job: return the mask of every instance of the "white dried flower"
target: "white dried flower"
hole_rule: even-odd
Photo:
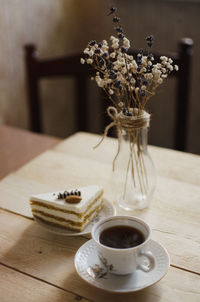
[[[171,65],[173,62],[174,61],[170,58],[169,57],[168,61]]]
[[[115,42],[113,43],[112,44],[112,48],[117,49],[119,47],[119,43]]]
[[[134,67],[132,63],[131,63],[127,65],[128,70],[131,71],[132,71]]]
[[[157,68],[156,64],[152,69],[152,74],[157,77],[159,77],[161,73],[162,72],[158,69]]]
[[[131,84],[133,84],[134,85],[136,81],[135,80],[134,78],[131,78]]]
[[[162,72],[159,70],[157,70],[155,74],[155,77],[158,78],[161,76]]]
[[[121,70],[122,75],[123,74],[126,74],[126,68],[124,66]]]
[[[98,75],[96,78],[97,85],[102,88],[105,86],[105,83],[103,79],[101,79]]]
[[[153,78],[153,74],[152,73],[148,73],[143,76],[148,80],[154,79]]]
[[[122,84],[127,84],[126,78],[122,77],[121,80]]]
[[[168,61],[168,58],[165,56],[161,56],[160,58],[163,64],[164,63]]]
[[[89,56],[93,56],[94,55],[94,51],[92,50],[91,50],[88,52]]]
[[[106,80],[107,84],[110,84],[114,81],[112,79],[108,79]]]
[[[115,58],[116,54],[115,52],[112,52],[110,55],[111,58]]]
[[[85,61],[82,57],[80,60],[81,64],[84,64],[85,62]]]
[[[174,68],[177,72],[179,69],[178,65],[174,65]]]
[[[119,102],[118,105],[119,107],[123,107],[124,103],[123,105],[123,102]]]
[[[161,78],[160,77],[157,81],[158,84],[162,84],[163,83],[163,79]]]
[[[89,48],[85,48],[84,52],[83,50],[84,54],[89,54]]]
[[[95,46],[90,46],[90,50],[92,50],[94,52],[96,48]]]
[[[103,45],[101,49],[104,53],[105,52],[110,48],[108,46],[104,45]]]
[[[146,66],[147,64],[147,56],[143,56],[142,59],[142,64]],[[152,62],[150,61],[149,61],[150,63]]]
[[[87,59],[87,64],[92,64],[93,63],[93,59]]]
[[[109,94],[112,95],[114,94],[114,91],[111,89],[109,89]]]
[[[133,72],[136,73],[138,66],[135,60],[132,62],[133,66]]]
[[[130,49],[130,42],[125,36],[123,39],[123,46],[128,49],[129,47]]]
[[[113,64],[116,66],[120,66],[121,63],[120,60],[116,60]]]
[[[126,62],[124,58],[122,57],[120,57],[120,63],[124,65],[126,64]]]

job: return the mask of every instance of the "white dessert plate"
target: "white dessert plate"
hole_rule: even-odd
[[[51,232],[56,233],[60,235],[71,236],[75,236],[86,235],[91,234],[91,231],[94,224],[103,218],[116,215],[115,214],[115,209],[113,205],[106,199],[104,197],[104,205],[102,209],[99,213],[87,226],[82,232],[74,231],[50,225],[40,220],[41,219],[34,218],[34,220],[40,224],[40,225],[46,229]]]
[[[109,271],[100,261],[95,247],[95,243],[93,239],[91,239],[81,246],[77,252],[75,256],[74,262],[76,270],[80,277],[92,285],[98,288],[111,292],[125,293],[129,292],[133,292],[141,290],[154,284],[164,277],[168,270],[170,262],[168,253],[165,248],[155,241],[151,240],[149,241],[148,248],[154,255],[156,264],[154,269],[147,273],[137,269],[134,273],[126,275],[116,275],[109,273]]]

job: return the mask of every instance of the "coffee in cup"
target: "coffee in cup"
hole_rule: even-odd
[[[98,252],[99,258],[103,263],[112,268],[111,273],[121,275],[132,273],[136,270],[139,269],[145,272],[149,272],[154,268],[155,264],[155,260],[153,255],[148,249],[148,242],[150,239],[151,231],[149,226],[142,220],[138,218],[130,216],[113,216],[99,221],[97,224],[95,224],[92,230],[92,237],[96,244],[96,247]],[[148,265],[144,264],[144,259],[148,259]]]

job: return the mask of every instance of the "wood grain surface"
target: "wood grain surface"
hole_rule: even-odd
[[[92,148],[98,141],[100,136],[83,133],[78,133],[38,156],[13,173],[4,178],[0,183],[0,242],[0,269],[4,276],[2,288],[5,294],[5,283],[9,287],[19,273],[19,276],[16,287],[18,301],[20,301],[20,293],[18,289],[25,278],[27,278],[27,286],[24,290],[24,302],[27,293],[38,282],[38,286],[44,289],[44,297],[37,292],[32,301],[44,301],[52,291],[56,301],[63,301],[66,294],[66,300],[87,299],[91,301],[124,301],[123,296],[128,301],[176,301],[200,301],[200,259],[199,255],[200,245],[199,235],[200,223],[200,205],[199,201],[200,193],[200,185],[199,156],[150,146],[150,151],[156,165],[158,176],[158,182],[154,198],[149,208],[142,211],[129,212],[123,211],[117,206],[114,192],[118,190],[113,178],[113,173],[110,168],[117,145],[116,140],[107,138],[95,152]],[[76,273],[73,262],[76,250],[89,238],[83,236],[70,238],[56,235],[48,232],[33,221],[29,205],[29,196],[34,194],[87,185],[96,183],[104,186],[105,192],[105,197],[111,201],[116,207],[118,214],[126,214],[140,217],[149,223],[152,229],[152,238],[165,246],[170,254],[171,266],[167,275],[157,284],[140,292],[131,294],[110,294],[85,283]],[[14,291],[12,289],[9,296],[12,297]],[[57,289],[51,289],[53,285]]]
[[[0,254],[0,262],[10,267],[47,283],[56,285],[58,287],[71,293],[85,297],[93,301],[125,301],[132,301],[141,302],[145,301],[152,302],[159,301],[177,301],[189,302],[187,301],[197,302],[200,296],[200,279],[199,275],[171,267],[170,268],[167,275],[158,283],[149,288],[137,293],[125,294],[119,294],[107,293],[88,284],[79,277],[75,271],[74,264],[74,255],[77,250],[87,239],[82,236],[69,238],[69,237],[58,236],[48,232],[33,221],[2,210],[0,210],[0,227],[1,231]],[[10,228],[7,222],[10,221]],[[168,297],[174,297],[172,300]],[[60,298],[58,301],[62,301]]]
[[[38,279],[39,278],[34,278],[26,274],[19,272],[19,271],[0,264],[1,280],[0,284],[1,302],[9,302],[13,301],[17,302],[26,301],[32,302],[37,301],[47,302],[50,301],[70,302],[75,301],[80,301],[85,302],[89,300],[72,293],[64,289],[60,288]]]

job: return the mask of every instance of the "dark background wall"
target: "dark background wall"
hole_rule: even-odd
[[[200,1],[162,0],[117,0],[113,1],[83,0],[0,0],[1,7],[0,12],[0,43],[1,47],[0,56],[0,122],[23,128],[28,128],[28,121],[23,50],[23,45],[30,42],[37,44],[41,56],[44,57],[67,54],[82,51],[89,40],[94,39],[99,40],[108,39],[113,32],[111,19],[106,15],[110,5],[116,5],[127,37],[131,40],[132,47],[145,48],[145,37],[152,33],[155,37],[154,49],[160,52],[177,51],[177,41],[183,37],[190,37],[195,41],[191,88],[191,95],[188,116],[189,121],[188,132],[187,151],[194,153],[200,153],[199,127],[200,117],[199,92],[200,70],[200,23],[199,19],[200,7]],[[65,137],[75,132],[72,88],[73,84],[72,80],[58,80],[54,81],[42,81],[43,108],[45,132],[56,136]],[[172,136],[174,124],[174,101],[173,96],[174,84],[172,80],[166,85],[161,86],[156,97],[152,98],[149,110],[152,114],[151,127],[149,133],[150,143],[166,147],[173,147]],[[91,83],[92,91],[90,101],[92,112],[89,117],[90,121],[91,131],[98,132],[99,128],[99,120],[103,113],[99,111],[100,106],[96,98],[97,88]]]

